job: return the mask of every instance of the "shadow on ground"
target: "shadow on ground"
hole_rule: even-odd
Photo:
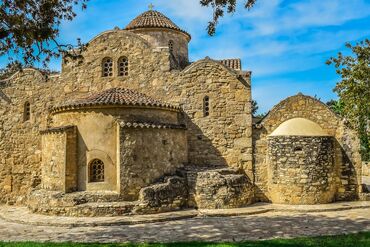
[[[370,213],[368,209],[355,209],[346,211],[333,212],[309,214],[297,214],[281,213],[277,214],[271,213],[255,216],[232,217],[198,218],[168,222],[121,226],[99,227],[76,227],[72,228],[62,227],[50,227],[22,225],[0,221],[0,240],[7,241],[38,241],[67,242],[100,242],[104,243],[125,242],[144,242],[148,243],[158,242],[162,243],[175,242],[241,242],[251,240],[256,240],[278,238],[287,238],[308,236],[335,235],[370,231]]]

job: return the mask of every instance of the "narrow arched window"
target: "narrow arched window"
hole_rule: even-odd
[[[104,162],[98,159],[95,159],[91,161],[89,167],[89,181],[92,182],[104,182]]]
[[[102,62],[102,76],[105,77],[109,77],[113,76],[113,62],[112,58],[104,58]]]
[[[209,97],[207,96],[205,96],[203,100],[203,113],[204,117],[205,117],[209,116],[210,106]]]
[[[169,51],[172,53],[174,49],[174,41],[172,40],[171,39],[168,43]]]
[[[24,103],[24,122],[29,121],[31,117],[31,106],[29,102],[28,101]]]
[[[118,76],[128,76],[129,72],[128,65],[129,67],[128,58],[126,57],[121,57],[118,61]]]

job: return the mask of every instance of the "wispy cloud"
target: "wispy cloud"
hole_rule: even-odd
[[[239,1],[237,12],[232,15],[226,14],[220,21],[215,37],[209,37],[206,32],[207,23],[212,17],[212,9],[203,7],[199,4],[199,0],[109,0],[95,0],[89,2],[87,11],[79,11],[76,19],[72,22],[63,22],[61,30],[60,41],[68,43],[75,43],[77,38],[81,38],[83,42],[87,42],[101,32],[116,27],[123,28],[137,15],[147,10],[150,3],[155,4],[155,9],[161,11],[169,17],[178,25],[190,33],[193,39],[190,44],[190,57],[193,61],[209,56],[216,59],[236,57],[242,58],[244,69],[253,71],[253,95],[259,102],[262,111],[266,111],[284,97],[300,92],[313,95],[317,95],[325,101],[336,96],[332,90],[338,78],[333,69],[323,64],[330,56],[334,56],[339,50],[344,50],[344,42],[360,40],[370,36],[370,0],[259,0],[256,5],[251,11],[247,11],[242,5],[243,1]],[[51,65],[52,69],[60,69],[60,60],[54,60]],[[5,65],[4,59],[0,57],[0,63]]]

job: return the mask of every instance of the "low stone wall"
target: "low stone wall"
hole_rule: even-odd
[[[230,208],[242,207],[253,203],[254,195],[254,186],[246,175],[241,173],[234,169],[224,168],[225,169],[220,169],[200,171],[191,171],[187,172],[190,196],[189,194],[189,205],[194,207],[207,209]]]
[[[333,141],[332,137],[285,136],[268,137],[269,175],[269,192],[273,203],[292,204],[307,204],[328,203],[334,201],[336,190],[336,185],[337,171],[334,164],[334,156]]]

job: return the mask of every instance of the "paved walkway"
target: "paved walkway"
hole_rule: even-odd
[[[8,207],[0,207],[0,216],[4,219],[0,219],[0,240],[5,241],[53,241],[58,242],[62,241],[85,242],[157,242],[190,241],[220,241],[224,242],[289,237],[327,235],[359,232],[360,231],[370,231],[370,202],[353,202],[349,203],[330,204],[321,206],[303,206],[261,205],[235,210],[211,210],[199,212],[197,217],[186,219],[172,220],[164,222],[146,223],[126,225],[75,226],[66,224],[65,226],[50,226],[47,222],[42,225],[21,224],[14,221],[27,220],[23,218],[28,216],[23,208],[13,208],[13,213],[10,212]],[[86,218],[57,217],[61,225],[69,220],[82,221]],[[34,215],[32,217],[51,220],[56,217]],[[237,215],[236,210],[246,215],[221,217],[217,215]],[[277,209],[264,212],[260,211],[265,207],[274,207]],[[101,217],[88,219],[106,221],[108,217]],[[5,216],[16,218],[4,220]],[[121,217],[111,217],[111,221]],[[248,214],[254,211],[256,214]],[[181,211],[176,214],[181,215]]]

